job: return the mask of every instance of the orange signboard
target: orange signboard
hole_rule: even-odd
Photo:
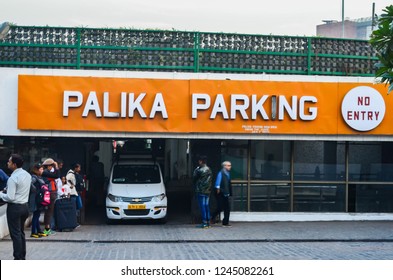
[[[151,79],[87,77],[19,75],[18,84],[18,129],[25,130],[96,131],[168,133],[229,133],[298,134],[393,134],[393,114],[387,109],[392,107],[392,97],[387,95],[387,89],[382,85],[352,83],[318,82],[239,81],[231,80],[196,80]]]

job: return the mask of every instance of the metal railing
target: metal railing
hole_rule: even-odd
[[[309,37],[215,33],[149,30],[52,27],[11,26],[9,32],[0,42],[0,67],[60,68],[65,69],[106,69],[148,71],[208,72],[229,73],[253,73],[354,76],[374,76],[374,65],[377,60],[375,52],[368,41]]]

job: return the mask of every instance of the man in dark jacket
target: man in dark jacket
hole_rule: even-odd
[[[208,228],[210,227],[209,223],[210,219],[209,196],[211,191],[212,177],[212,173],[210,169],[206,164],[206,156],[201,156],[198,161],[199,165],[194,171],[193,176],[194,187],[195,189],[202,218],[202,223],[199,227],[204,228]]]
[[[231,166],[231,162],[225,160],[222,164],[222,170],[218,173],[215,185],[217,196],[217,209],[212,217],[214,222],[218,215],[220,215],[221,211],[224,211],[224,217],[221,224],[225,227],[232,227],[229,223],[230,209],[229,201],[229,197],[232,196],[232,190],[230,174]]]

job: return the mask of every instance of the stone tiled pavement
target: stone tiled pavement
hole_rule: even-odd
[[[272,241],[276,240],[283,241],[303,241],[320,241],[333,240],[337,241],[360,240],[379,240],[383,241],[388,240],[393,242],[393,221],[387,222],[278,222],[232,223],[233,227],[229,228],[224,228],[219,225],[214,225],[209,229],[204,230],[197,228],[192,224],[169,224],[162,225],[154,223],[144,222],[125,223],[113,225],[83,225],[72,232],[59,232],[55,235],[42,241],[84,241],[121,242],[170,242],[203,241]]]
[[[190,224],[168,224],[164,225],[145,223],[131,223],[115,225],[83,225],[72,232],[58,232],[56,235],[40,239],[27,239],[28,259],[136,259],[275,259],[386,259],[393,260],[393,222],[284,222],[242,223],[233,223],[233,228],[223,228],[219,226],[214,226],[209,229],[199,229]],[[8,236],[0,242],[0,259],[12,259],[12,244]],[[25,233],[30,233],[28,228]]]

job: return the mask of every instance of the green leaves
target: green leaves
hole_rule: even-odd
[[[371,36],[370,43],[376,50],[378,52],[377,56],[379,59],[379,63],[375,64],[376,70],[376,77],[381,78],[381,82],[384,83],[389,84],[388,90],[389,94],[393,89],[393,5],[391,5],[386,7],[383,11],[384,12],[378,19],[378,28],[373,32]]]

